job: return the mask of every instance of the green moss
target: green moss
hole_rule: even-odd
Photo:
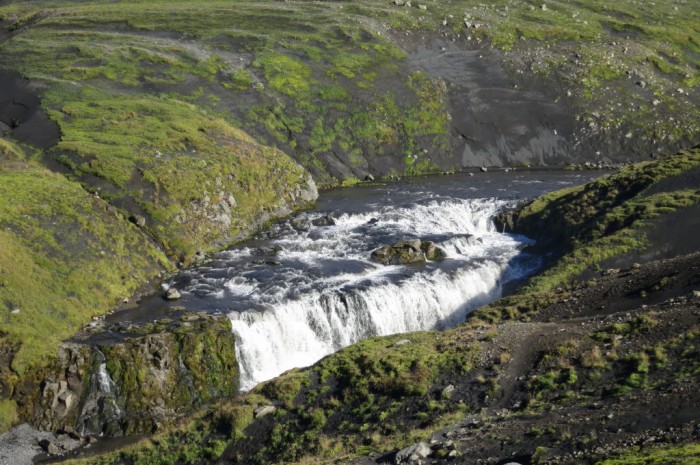
[[[162,267],[168,267],[167,261],[147,237],[124,219],[107,211],[105,203],[86,192],[78,184],[43,169],[25,165],[23,169],[0,170],[0,235],[3,246],[0,250],[0,329],[10,341],[22,342],[22,346],[13,363],[13,368],[21,373],[30,365],[46,363],[60,341],[69,337],[92,316],[103,314],[153,276]]]
[[[48,93],[46,99],[51,114],[61,126],[62,139],[51,153],[73,171],[74,176],[98,190],[115,203],[133,203],[150,216],[148,228],[171,256],[187,258],[198,250],[210,249],[212,244],[229,242],[249,230],[265,209],[273,209],[290,200],[288,194],[296,185],[305,183],[304,171],[283,153],[257,144],[246,134],[221,119],[209,116],[192,105],[175,100],[142,96],[127,97],[84,86],[80,91],[55,90]]]
[[[9,400],[0,400],[0,433],[7,431],[17,423],[19,419],[16,402]]]
[[[635,446],[630,450],[626,450],[604,460],[596,462],[596,465],[684,465],[700,462],[700,444],[682,444],[678,445],[671,445],[656,447],[646,447],[642,448]]]
[[[240,69],[235,71],[230,74],[231,87],[237,90],[245,90],[249,89],[252,85],[254,81],[252,76],[249,70],[245,69]]]
[[[261,67],[263,71],[268,84],[272,90],[285,94],[300,100],[306,98],[310,95],[311,86],[313,82],[311,79],[311,70],[303,62],[283,53],[272,51],[267,51],[258,55],[252,66]]]

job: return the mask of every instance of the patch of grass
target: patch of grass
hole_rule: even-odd
[[[700,166],[700,150],[692,149],[659,161],[632,165],[614,174],[584,186],[566,189],[545,195],[526,206],[516,214],[516,220],[520,231],[549,244],[558,243],[562,244],[563,255],[556,265],[530,281],[526,289],[531,292],[549,291],[565,283],[586,269],[594,268],[608,258],[644,248],[647,243],[640,229],[650,221],[662,215],[696,204],[700,199],[700,194],[694,190],[663,192],[652,195],[644,195],[644,191],[659,182]],[[549,224],[545,234],[535,228],[536,224]]]
[[[226,244],[248,231],[266,209],[273,210],[285,202],[292,203],[289,192],[306,183],[304,171],[282,152],[255,143],[251,137],[221,119],[210,116],[192,105],[171,99],[140,96],[128,97],[107,93],[91,87],[84,87],[75,93],[63,90],[48,92],[46,99],[52,116],[60,125],[63,137],[52,153],[71,170],[74,177],[89,185],[117,205],[137,205],[137,209],[129,213],[145,213],[149,216],[148,229],[171,256],[187,259],[198,250],[212,249],[212,244]]]
[[[635,446],[630,450],[626,450],[600,461],[596,462],[596,465],[685,465],[700,462],[700,444],[681,444],[679,445],[669,445],[657,447],[643,447]]]
[[[253,78],[250,72],[246,69],[240,69],[231,73],[230,76],[231,83],[230,86],[237,90],[246,90],[250,88],[253,84]]]
[[[11,400],[0,400],[0,432],[4,432],[8,430],[12,427],[18,422],[19,418],[16,401]]]
[[[310,90],[313,83],[311,79],[311,71],[308,66],[301,61],[283,53],[272,51],[260,53],[253,63],[253,66],[260,67],[263,71],[268,84],[272,90],[279,92],[303,101],[310,96]]]
[[[0,163],[4,160],[8,161],[13,160],[22,160],[25,158],[24,151],[15,143],[4,138],[0,138]]]

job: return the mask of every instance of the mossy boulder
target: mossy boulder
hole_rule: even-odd
[[[446,258],[445,251],[430,241],[422,241],[417,238],[412,240],[405,240],[389,245],[381,247],[373,251],[371,255],[372,260],[387,265],[399,265],[424,262],[428,260],[434,261]]]

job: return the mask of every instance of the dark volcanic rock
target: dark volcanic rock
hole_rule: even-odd
[[[11,135],[18,140],[42,148],[48,148],[57,143],[60,137],[60,132],[57,124],[49,119],[48,115],[43,110],[37,91],[29,81],[13,71],[0,70],[0,121],[3,125],[11,130]]]
[[[310,222],[315,226],[332,226],[336,224],[336,222],[334,218],[330,215],[325,215],[321,217],[313,220]]]

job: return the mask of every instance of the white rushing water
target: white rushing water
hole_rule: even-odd
[[[246,390],[291,368],[306,366],[337,350],[367,337],[447,327],[462,321],[468,311],[500,296],[504,280],[519,276],[530,270],[532,266],[517,269],[510,264],[523,245],[523,239],[497,233],[492,224],[492,217],[505,202],[492,199],[450,199],[396,208],[387,207],[365,212],[339,215],[334,226],[315,227],[274,240],[274,245],[281,248],[274,257],[278,262],[273,275],[263,272],[239,273],[223,283],[231,295],[245,302],[248,310],[229,312],[236,338],[242,390]],[[381,245],[408,237],[433,240],[447,252],[449,258],[439,263],[404,266],[384,266],[370,261],[371,251]],[[231,253],[255,255],[253,248]]]
[[[183,299],[169,305],[200,311],[226,313],[230,318],[235,334],[242,389],[246,390],[291,368],[306,366],[339,349],[367,337],[419,330],[442,329],[463,321],[468,312],[499,297],[505,284],[529,275],[539,267],[540,258],[521,252],[528,239],[498,232],[492,224],[493,216],[510,202],[536,196],[553,189],[583,183],[591,177],[580,173],[533,172],[529,173],[490,173],[472,177],[454,176],[417,178],[406,182],[380,184],[323,192],[314,210],[273,225],[254,239],[214,256],[212,261],[181,272],[163,286],[177,288]],[[444,261],[404,266],[386,266],[372,262],[369,257],[374,249],[405,239],[433,241],[448,253]],[[159,314],[164,304],[157,294],[142,314]]]

